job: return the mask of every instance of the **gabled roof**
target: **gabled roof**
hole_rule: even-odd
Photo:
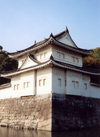
[[[67,27],[66,28],[63,32],[62,32],[55,35],[54,34],[55,39],[65,44],[67,43],[68,45],[73,46],[77,48],[79,48],[77,46],[71,37],[69,31]],[[65,42],[62,41],[64,38]],[[70,40],[70,44],[69,42]]]
[[[92,51],[83,49],[77,47],[75,43],[72,39],[69,33],[68,29],[66,29],[66,30],[56,35],[51,34],[50,37],[42,41],[38,42],[31,46],[23,50],[17,51],[18,52],[9,53],[9,56],[13,58],[16,58],[21,56],[27,53],[29,53],[29,54],[33,51],[41,48],[46,46],[50,44],[52,45],[56,45],[67,49],[72,51],[75,52],[79,53],[85,56],[87,55],[91,55],[92,53]],[[63,36],[68,35],[68,37],[75,46],[70,45],[70,43],[68,44],[62,42],[60,38],[65,37]]]
[[[0,75],[3,77],[10,77],[14,75],[16,75],[27,72],[28,71],[36,70],[37,69],[42,68],[51,64],[52,60],[51,62],[51,59],[47,61],[36,65],[35,66],[31,66],[27,68],[19,69],[18,69],[15,71],[10,71],[12,72],[8,71],[10,72],[6,72]]]
[[[26,58],[22,64],[18,69],[21,70],[21,69],[29,67],[34,66],[38,64],[40,64],[40,62],[39,61],[35,59],[34,55],[30,54],[30,55],[26,57]]]

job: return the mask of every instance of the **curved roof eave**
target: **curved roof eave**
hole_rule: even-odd
[[[21,73],[22,73],[33,70],[48,66],[49,65],[51,64],[56,66],[61,67],[61,68],[70,70],[82,73],[89,75],[100,76],[100,72],[97,73],[92,71],[82,69],[80,66],[80,68],[78,67],[77,69],[77,66],[70,65],[70,67],[67,63],[66,66],[60,63],[58,63],[55,59],[54,60],[52,56],[48,61],[42,63],[35,66],[34,66],[20,70],[15,71],[17,72],[12,72],[7,74],[3,74],[0,76],[5,77],[9,77],[20,74]]]
[[[56,44],[65,48],[72,51],[83,54],[84,55],[92,55],[94,53],[92,51],[88,50],[75,47],[73,47],[69,45],[63,44],[65,43],[60,42],[55,39],[54,38],[55,43],[53,44]]]
[[[55,44],[62,47],[75,52],[85,55],[92,55],[93,52],[88,50],[78,48],[72,47],[69,45],[67,45],[56,40],[53,36],[54,35],[50,35],[49,39],[43,42],[44,43],[39,43],[30,48],[27,49],[22,51],[23,52],[18,52],[10,54],[9,52],[9,57],[14,58],[20,57],[21,56],[25,54],[28,54],[33,51],[41,48],[46,46],[50,44],[53,44],[51,45]]]
[[[20,70],[19,68],[17,71],[9,73],[1,74],[2,77],[7,77],[5,78],[9,77],[23,73],[29,71],[41,68],[42,67],[48,66],[48,65],[53,61],[49,60],[45,62],[34,66],[23,69]]]
[[[67,66],[65,66],[56,62],[53,60],[52,63],[57,66],[67,69],[72,70],[78,72],[79,72],[90,75],[100,76],[100,73],[96,73],[82,70],[75,68]]]

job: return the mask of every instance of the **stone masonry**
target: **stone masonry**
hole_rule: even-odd
[[[58,95],[54,94],[52,100],[52,129],[55,130],[59,130],[63,131],[64,130],[75,129],[79,129],[95,127],[99,127],[100,125],[100,99],[89,98],[85,97],[69,95],[61,96],[63,95]]]
[[[65,95],[52,94],[49,94],[45,95],[29,96],[25,97],[17,98],[0,100],[0,125],[3,126],[19,128],[24,128],[35,129],[53,131],[60,131],[72,129],[78,129],[94,127],[100,126],[100,100],[98,99],[89,98],[77,96]]]
[[[50,130],[51,128],[51,103],[51,95],[46,95],[40,96],[40,95],[38,96],[30,96],[18,98],[8,99],[0,100],[0,125],[3,126],[13,127],[20,128],[38,129],[45,130]]]

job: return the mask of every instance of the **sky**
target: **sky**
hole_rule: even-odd
[[[50,33],[56,34],[64,30],[65,30],[66,25],[68,27],[70,34],[72,38],[79,48],[92,49],[98,47],[100,47],[100,0],[0,0],[0,45],[2,45],[4,50],[6,50],[9,52],[13,52],[27,48],[32,45],[33,45],[35,40],[37,41],[37,42],[49,37]]]

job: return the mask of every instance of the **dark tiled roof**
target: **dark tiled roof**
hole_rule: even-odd
[[[44,44],[47,42],[47,44],[51,37],[55,40],[52,42],[56,41],[57,44],[58,42],[60,46],[60,44],[66,46],[67,46],[69,50],[72,50],[73,49],[77,51],[75,52],[80,51],[81,51],[85,53],[86,54],[87,54],[91,51],[84,49],[79,48],[76,46],[77,47],[72,47],[69,45],[65,45],[67,44],[62,43],[57,40],[58,38],[59,37],[67,33],[69,33],[68,29],[66,29],[66,30],[58,34],[53,36],[53,34],[50,35],[50,37],[42,41],[38,42],[31,46],[23,50],[18,51],[16,52],[10,53],[8,54],[12,56],[25,52],[26,51],[30,51],[31,49],[35,49],[34,48]],[[73,39],[72,41],[74,42]],[[75,45],[76,45],[76,44],[75,43]]]
[[[88,68],[80,67],[66,63],[61,62],[56,60],[54,60],[55,62],[61,65],[71,68],[79,70],[86,72],[92,73],[96,73],[99,74],[100,73],[100,69],[96,69]]]
[[[8,53],[11,55],[17,54],[23,52],[27,50],[29,50],[33,48],[38,46],[39,45],[43,44],[43,43],[48,41],[49,38],[46,39],[39,42],[37,42],[31,46],[23,50],[17,51],[18,52]],[[64,31],[60,33],[55,35],[54,34],[54,38],[56,38],[64,34],[66,32]],[[51,34],[52,35],[53,37],[53,34]]]
[[[67,45],[67,47],[66,45],[66,44],[63,43],[58,41],[55,39],[54,39],[57,43],[65,46],[70,50],[75,50],[77,53],[77,51],[87,53],[85,54],[90,54],[94,51],[90,50],[83,49],[81,48],[73,47],[69,45]]]
[[[65,34],[67,32],[65,31],[67,30],[63,31],[53,36],[56,38],[57,38]]]
[[[40,45],[46,42],[48,39],[45,39],[45,40],[38,42],[31,46],[23,50],[17,51],[18,52],[8,53],[9,55],[13,55],[18,54],[31,49]]]

